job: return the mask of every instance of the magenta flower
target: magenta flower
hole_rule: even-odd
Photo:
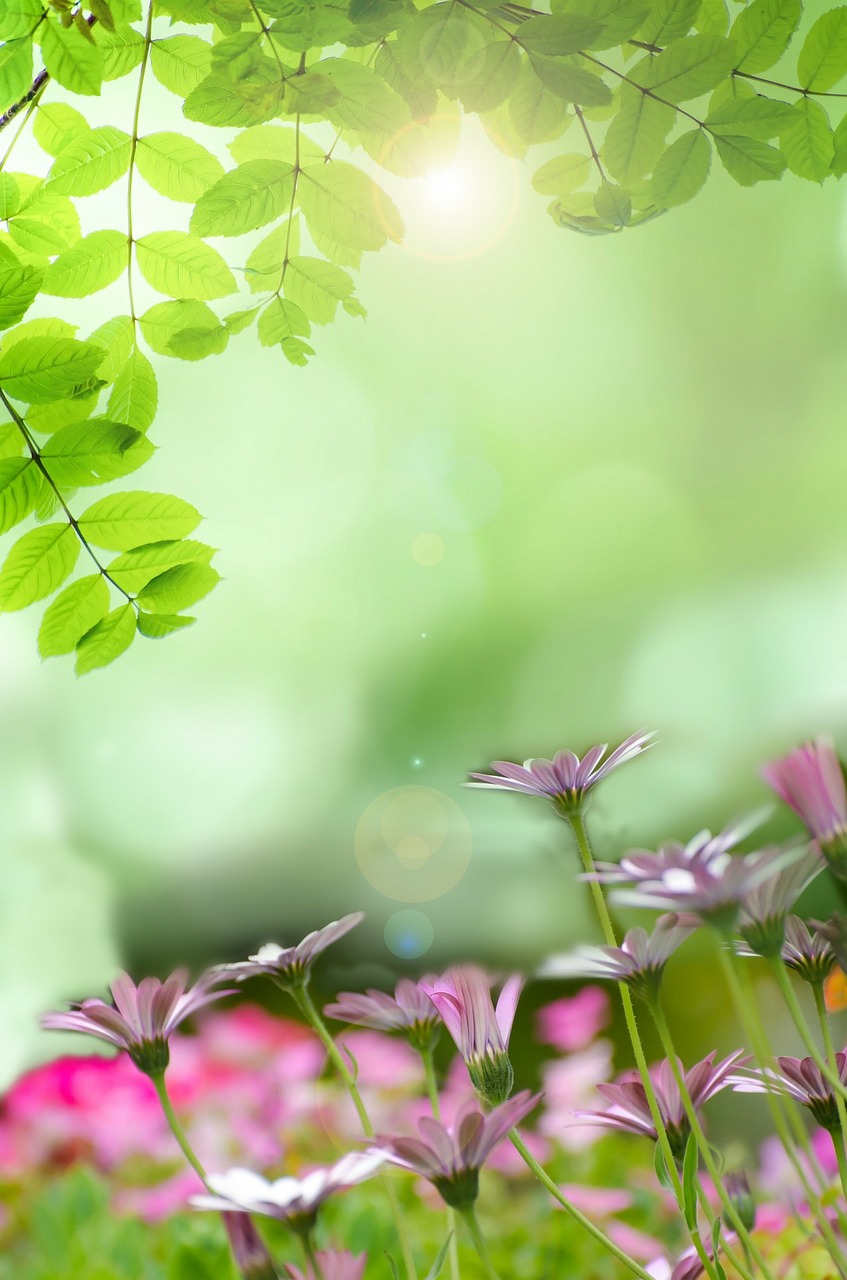
[[[643,1082],[636,1072],[628,1072],[616,1082],[598,1084],[597,1089],[610,1104],[605,1111],[584,1111],[577,1114],[600,1126],[648,1137],[655,1141],[657,1136]],[[690,1132],[690,1126],[669,1061],[665,1060],[649,1070],[659,1110],[675,1160],[682,1161]],[[684,1073],[686,1089],[695,1108],[699,1109],[712,1097],[732,1083],[733,1070],[748,1060],[742,1051],[737,1051],[716,1064],[714,1052]]]
[[[635,994],[646,1000],[653,999],[658,993],[667,960],[698,926],[699,921],[693,917],[668,914],[659,918],[651,935],[639,926],[627,932],[620,947],[606,946],[589,946],[577,948],[572,954],[551,957],[543,963],[538,972],[538,977],[559,978],[581,977],[605,979],[626,983]]]
[[[834,874],[841,880],[847,879],[847,790],[842,767],[831,739],[820,737],[797,748],[784,758],[763,767],[762,773],[766,782],[793,809],[819,844]]]
[[[422,1176],[435,1186],[446,1203],[454,1208],[465,1209],[477,1199],[479,1170],[495,1148],[507,1135],[538,1103],[541,1095],[533,1095],[527,1090],[498,1105],[486,1116],[472,1100],[459,1108],[451,1125],[447,1126],[427,1115],[418,1121],[419,1139],[401,1136],[377,1135],[374,1150],[382,1152],[389,1162]]]
[[[347,1252],[316,1251],[316,1257],[323,1280],[362,1280],[367,1259],[365,1253],[357,1256]],[[311,1265],[304,1271],[289,1262],[285,1267],[286,1276],[291,1280],[318,1280]]]
[[[713,861],[722,859],[764,821],[771,811],[768,807],[730,823],[721,833],[713,836],[709,830],[700,831],[685,844],[677,841],[663,843],[656,852],[642,849],[631,849],[618,863],[598,862],[594,873],[583,873],[579,878],[609,885],[637,884],[661,880],[669,870],[685,870],[696,873],[708,867]]]
[[[832,1134],[841,1128],[835,1093],[832,1086],[822,1075],[820,1069],[811,1057],[801,1059],[780,1056],[776,1060],[779,1067],[778,1072],[770,1068],[749,1068],[730,1077],[729,1082],[737,1093],[777,1093],[791,1097],[809,1110],[817,1123]],[[838,1051],[835,1055],[838,1076],[843,1085],[847,1086],[847,1054]]]
[[[440,1032],[440,1019],[431,999],[422,985],[409,979],[400,979],[396,985],[394,997],[378,990],[370,989],[364,993],[344,992],[339,994],[337,1002],[324,1006],[325,1015],[334,1019],[390,1033],[402,1033],[418,1050],[429,1051],[434,1045]],[[438,979],[434,975],[426,975],[421,981],[429,986]]]
[[[317,1210],[333,1194],[357,1184],[374,1175],[386,1159],[382,1152],[354,1153],[347,1154],[331,1166],[314,1170],[301,1179],[293,1177],[283,1177],[270,1181],[258,1174],[242,1168],[234,1168],[225,1173],[208,1175],[207,1184],[213,1194],[191,1197],[193,1207],[229,1213],[234,1212],[268,1216],[284,1222],[295,1230],[311,1229]]]
[[[537,1038],[561,1051],[568,1053],[585,1048],[592,1043],[609,1021],[609,996],[602,988],[595,986],[585,986],[572,997],[563,997],[539,1008],[536,1014]]]
[[[513,791],[549,799],[561,816],[567,817],[580,813],[591,790],[604,778],[625,762],[640,754],[651,745],[655,734],[642,731],[630,736],[607,756],[608,744],[600,744],[591,748],[581,759],[571,751],[561,749],[552,759],[530,758],[521,765],[505,761],[493,761],[494,774],[473,773],[469,776],[476,780],[465,785],[473,787],[486,787]]]
[[[225,1212],[221,1216],[229,1241],[235,1263],[241,1276],[246,1280],[278,1280],[278,1274],[267,1248],[258,1233],[249,1216],[236,1212]]]
[[[217,970],[206,971],[190,989],[187,970],[177,970],[163,983],[153,977],[144,978],[137,988],[127,974],[121,973],[112,984],[113,1006],[98,998],[91,998],[72,1006],[71,1011],[49,1013],[41,1017],[41,1026],[46,1029],[61,1030],[90,1034],[126,1052],[139,1069],[152,1077],[161,1076],[169,1062],[168,1037],[185,1019],[205,1005],[232,993],[227,990],[211,990],[223,978]]]
[[[309,934],[297,945],[285,948],[275,943],[267,943],[245,961],[217,966],[217,971],[239,982],[258,976],[269,976],[284,990],[305,986],[308,981],[313,963],[320,954],[364,920],[364,913],[356,912],[347,915]]]
[[[481,1097],[492,1105],[502,1103],[512,1093],[514,1074],[508,1055],[508,1045],[517,1005],[524,981],[518,974],[510,977],[503,986],[495,1009],[491,997],[491,980],[481,968],[471,965],[451,967],[442,977],[431,982],[422,979],[420,986],[427,993],[441,1016],[465,1063],[475,1089]]]

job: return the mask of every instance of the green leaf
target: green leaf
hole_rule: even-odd
[[[411,117],[408,106],[401,96],[372,68],[341,58],[330,58],[317,63],[318,69],[339,92],[339,100],[326,112],[336,126],[361,131],[392,134],[409,125]]]
[[[603,146],[603,154],[606,167],[613,177],[623,184],[634,183],[651,171],[664,150],[667,136],[675,121],[675,112],[672,108],[651,98],[631,86],[622,86],[619,110],[610,123]]]
[[[42,289],[44,293],[56,296],[80,298],[96,292],[117,280],[127,266],[127,237],[123,232],[105,230],[94,232],[63,252],[47,269]]]
[[[566,112],[561,98],[554,95],[539,78],[529,63],[524,63],[509,101],[509,114],[511,123],[520,138],[530,144],[552,140],[560,135],[565,126]]]
[[[79,111],[63,102],[42,101],[38,102],[33,119],[32,132],[41,149],[51,156],[56,157],[67,148],[74,137],[86,134],[91,130],[89,124]]]
[[[838,7],[822,14],[812,26],[805,40],[798,58],[798,77],[802,87],[817,92],[829,91],[847,72],[847,7]]]
[[[136,348],[132,351],[120,373],[116,376],[107,407],[107,414],[112,420],[126,424],[142,432],[149,428],[155,417],[158,400],[157,380],[151,363],[143,353]]]
[[[167,494],[132,491],[110,495],[101,499],[86,510],[78,522],[84,537],[99,547],[121,551],[132,549],[148,543],[184,538],[195,529],[202,517],[190,503]]]
[[[220,40],[212,46],[212,72],[223,74],[232,81],[248,81],[262,62],[262,31],[239,31]]]
[[[258,335],[262,346],[272,346],[281,343],[284,339],[296,336],[310,336],[312,326],[301,308],[287,299],[273,298],[260,315],[258,325]]]
[[[54,482],[62,489],[104,483],[127,475],[149,460],[154,451],[152,443],[140,432],[130,426],[97,417],[63,427],[56,432],[42,450],[41,455]]]
[[[773,66],[784,53],[799,22],[802,11],[802,0],[753,0],[750,4],[739,13],[730,30],[730,38],[737,43],[736,68],[749,73],[758,73]]]
[[[0,13],[0,40],[5,41],[25,37],[32,34],[44,12],[41,0],[5,0],[3,9]]]
[[[532,186],[538,193],[548,195],[563,195],[568,194],[582,186],[588,178],[590,169],[590,159],[585,155],[573,153],[553,158],[540,167],[532,177]]]
[[[81,544],[70,525],[64,522],[46,525],[32,530],[22,536],[11,548],[0,572],[0,611],[17,611],[45,597],[57,589],[72,571],[78,557]]]
[[[359,169],[343,161],[334,161],[329,164],[309,166],[303,169],[298,187],[298,195],[301,209],[308,226],[323,232],[342,244],[367,251],[381,249],[389,239],[399,241],[403,234],[403,224],[399,212],[393,202],[375,182]]]
[[[103,359],[103,350],[99,346],[61,338],[34,337],[24,339],[0,355],[0,384],[6,394],[14,398],[36,404],[49,402],[69,395],[94,373]]]
[[[715,141],[722,163],[732,178],[742,186],[751,186],[761,181],[781,179],[786,166],[786,160],[778,149],[762,141],[741,136],[723,136],[717,135]]]
[[[289,260],[284,283],[285,297],[299,306],[308,319],[315,323],[324,324],[331,322],[334,318],[339,301],[343,303],[352,298],[354,291],[353,281],[349,274],[341,268],[317,258],[296,256]]]
[[[630,73],[631,78],[668,102],[677,103],[698,97],[711,90],[731,73],[734,60],[734,46],[724,38],[707,32],[683,38],[670,46],[655,58],[644,58]]]
[[[315,354],[314,349],[302,339],[292,337],[281,340],[280,347],[287,360],[293,365],[303,367],[308,363],[308,359]]]
[[[90,196],[106,188],[127,172],[132,144],[129,135],[111,126],[103,126],[84,133],[72,135],[67,146],[56,159],[48,176],[48,192],[68,196]]]
[[[98,379],[92,378],[86,380],[71,396],[44,404],[31,404],[27,414],[28,424],[36,431],[43,434],[49,434],[70,423],[83,420],[94,411],[98,400],[100,383]]]
[[[245,267],[245,277],[251,292],[263,292],[275,289],[279,283],[283,266],[286,256],[296,256],[300,251],[300,223],[299,214],[294,214],[290,224],[287,218],[259,243],[248,258]]]
[[[38,635],[38,650],[43,659],[72,652],[81,638],[104,617],[109,608],[110,599],[108,587],[104,578],[99,573],[78,579],[65,588],[48,607],[44,615]]]
[[[651,8],[649,17],[639,32],[639,38],[647,43],[662,46],[669,44],[685,36],[694,24],[701,6],[701,0],[658,0]]]
[[[0,533],[5,533],[25,518],[34,509],[40,492],[42,480],[41,473],[32,458],[16,457],[0,459]]]
[[[171,345],[177,335],[186,331],[198,337],[205,335],[208,348],[207,354],[217,353],[225,348],[229,335],[213,311],[203,302],[194,300],[178,300],[153,305],[140,319],[142,334],[151,348],[159,354],[173,356],[178,355]]]
[[[453,4],[438,4],[419,13],[403,30],[402,36],[415,46],[420,66],[429,78],[444,92],[445,87],[460,85],[466,79],[468,62],[489,40],[484,27],[472,20],[470,13]]]
[[[839,123],[834,132],[834,154],[831,168],[833,173],[837,177],[843,176],[847,171],[847,115]]]
[[[138,602],[145,612],[156,614],[170,614],[177,613],[204,598],[220,580],[220,576],[214,568],[202,561],[174,566],[153,579],[138,595]]]
[[[191,230],[198,235],[239,235],[265,225],[283,214],[290,205],[293,188],[293,169],[290,164],[269,160],[252,160],[227,173],[201,196],[197,203],[190,222]]]
[[[650,7],[649,0],[552,0],[552,11],[577,14],[594,19],[602,24],[602,35],[591,46],[598,48],[609,48],[623,43],[636,34],[646,18]]]
[[[812,181],[821,182],[829,174],[834,154],[834,139],[826,112],[818,103],[806,97],[801,97],[793,109],[793,120],[780,134],[779,141],[780,149],[790,170],[798,176]]]
[[[244,85],[231,83],[222,73],[210,74],[189,94],[184,103],[183,112],[187,119],[219,127],[243,127],[271,120],[280,113],[287,86],[276,63],[266,60]],[[309,80],[307,76],[298,81],[298,86]],[[293,95],[292,81],[286,83]],[[301,104],[300,110],[307,110],[306,104]]]
[[[107,567],[108,574],[119,587],[131,595],[143,590],[152,580],[175,566],[197,562],[208,564],[214,554],[214,549],[200,542],[192,540],[167,540],[140,546],[115,557]]]
[[[81,638],[76,647],[77,656],[75,670],[77,675],[82,675],[111,663],[129,647],[136,635],[136,621],[135,612],[131,604],[127,603],[109,613]]]
[[[0,111],[4,111],[23,97],[29,89],[33,76],[32,38],[22,38],[8,41],[0,46]]]
[[[13,175],[5,172],[0,172],[0,221],[7,220],[15,215],[21,206],[21,194],[19,186]]]
[[[437,1280],[441,1274],[448,1256],[451,1240],[454,1233],[450,1232],[437,1254],[432,1266],[424,1280]]]
[[[96,29],[96,43],[103,52],[103,80],[110,81],[123,77],[140,65],[144,56],[145,41],[142,35],[131,27],[125,26],[116,27],[114,31],[107,31],[102,25]]]
[[[510,40],[499,40],[487,45],[472,56],[467,65],[467,78],[461,87],[460,98],[466,111],[486,111],[495,108],[506,100],[514,87],[521,69],[521,60],[517,44]]]
[[[115,317],[105,322],[89,335],[88,341],[102,347],[106,354],[104,359],[97,372],[99,378],[107,385],[113,383],[131,357],[135,342],[133,321],[131,317],[124,315]]]
[[[588,48],[602,30],[602,23],[580,14],[563,13],[559,15],[533,17],[521,24],[517,33],[517,38],[522,46],[530,53],[556,57],[575,53]]]
[[[136,241],[137,262],[142,273],[152,288],[171,297],[210,300],[226,296],[238,289],[234,277],[220,254],[197,236],[178,231],[162,231],[143,236]]]
[[[139,139],[136,152],[136,164],[142,176],[154,190],[173,200],[190,203],[194,203],[224,175],[224,167],[215,156],[194,139],[176,133],[160,132]]]
[[[569,60],[546,58],[536,55],[531,59],[534,70],[548,88],[558,97],[569,103],[576,103],[585,108],[607,106],[612,100],[611,90],[602,78],[575,60]]]
[[[296,128],[269,124],[250,126],[237,135],[227,147],[238,165],[247,161],[265,159],[285,161],[293,166],[299,148],[299,161],[301,165],[324,160],[325,150],[306,136],[303,130],[299,130],[299,143]]]
[[[13,422],[0,423],[0,459],[15,458],[21,458],[24,452],[24,439],[17,425]]]
[[[671,145],[657,163],[650,187],[650,194],[657,205],[664,208],[671,208],[682,204],[693,198],[701,189],[708,177],[711,163],[711,147],[707,136],[701,129],[694,129],[679,136]]]
[[[352,33],[351,25],[346,14],[346,4],[332,0],[263,0],[259,7],[276,19],[273,29],[274,36],[285,48],[299,53],[341,42],[346,42]]]
[[[14,241],[28,252],[43,257],[62,252],[80,239],[81,231],[78,213],[70,200],[65,196],[53,193],[40,184],[34,191],[24,197],[20,211],[9,223],[10,235]]]
[[[137,619],[137,628],[139,633],[146,638],[156,640],[165,638],[195,623],[196,618],[184,615],[160,615],[150,614],[139,611]]]
[[[794,121],[794,107],[790,104],[755,94],[750,97],[730,97],[710,111],[705,122],[713,132],[725,135],[739,135],[766,140],[776,136]]]
[[[22,265],[17,267],[0,267],[0,331],[20,322],[42,287],[45,272],[40,268]]]
[[[151,42],[151,66],[155,76],[163,86],[183,99],[187,97],[211,71],[211,45],[197,36],[177,35]]]
[[[257,317],[257,312],[256,308],[250,308],[232,313],[223,319],[224,325],[230,335],[239,334],[248,328]]]
[[[682,1172],[683,1208],[683,1215],[689,1230],[696,1230],[698,1226],[697,1176],[699,1160],[697,1143],[694,1135],[690,1133],[685,1149]]]
[[[102,49],[86,37],[74,26],[65,29],[57,20],[49,20],[40,28],[41,50],[46,70],[59,85],[78,95],[99,95],[104,75],[104,57]]]
[[[413,119],[418,120],[432,115],[438,107],[438,93],[423,71],[416,57],[399,41],[393,40],[381,45],[374,64],[375,70],[404,100],[409,108]],[[474,74],[469,65],[469,79]]]
[[[630,222],[632,213],[631,197],[627,191],[620,187],[604,180],[594,198],[594,206],[597,214],[600,218],[616,227],[624,227]]]

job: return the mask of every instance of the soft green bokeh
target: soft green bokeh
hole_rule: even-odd
[[[40,1007],[102,986],[120,954],[135,968],[237,955],[267,936],[286,941],[348,909],[369,912],[360,940],[362,978],[397,966],[398,911],[423,913],[433,927],[433,946],[411,968],[472,954],[528,965],[592,931],[564,829],[539,802],[460,789],[469,768],[623,736],[641,725],[659,729],[660,746],[605,785],[593,808],[594,839],[604,853],[717,824],[765,797],[756,764],[815,731],[841,732],[847,706],[845,556],[847,253],[843,191],[792,180],[743,191],[717,173],[695,204],[629,233],[593,241],[554,228],[521,167],[516,209],[482,253],[445,260],[393,247],[366,262],[360,281],[368,321],[344,318],[317,336],[318,357],[300,371],[244,334],[223,357],[195,365],[159,360],[163,406],[153,434],[160,450],[136,486],[177,492],[200,506],[225,581],[201,607],[198,627],[167,642],[138,644],[122,662],[77,682],[61,659],[40,666],[33,650],[37,619],[26,612],[0,621],[0,693],[5,714],[2,888],[5,1074],[56,1046],[31,1034]],[[514,163],[470,142],[464,200],[505,222],[515,189]],[[449,254],[451,213],[399,181],[390,184],[418,238]],[[361,817],[386,793],[420,786],[446,795],[448,825],[409,792],[391,810],[387,846],[379,849],[381,810],[360,829]],[[54,309],[88,329],[125,305],[119,283],[94,303],[61,303]],[[90,111],[95,120],[122,120],[130,105],[120,83]],[[91,202],[86,231],[122,218],[121,196]],[[169,128],[168,105],[152,86],[144,128]],[[397,872],[391,893],[379,892],[387,865]],[[116,903],[118,932],[111,937],[107,901]],[[151,195],[150,226],[166,225]]]

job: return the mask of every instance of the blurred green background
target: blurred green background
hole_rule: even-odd
[[[528,179],[552,148],[518,166],[468,131],[447,187],[388,180],[410,228],[409,243],[366,260],[359,284],[368,320],[342,319],[317,335],[317,358],[300,371],[244,334],[222,357],[196,365],[159,360],[162,407],[153,435],[161,449],[136,486],[178,493],[199,505],[225,581],[202,606],[198,627],[164,644],[138,644],[122,662],[77,682],[63,662],[37,663],[34,610],[0,622],[0,686],[3,708],[0,913],[0,1082],[64,1045],[37,1031],[37,1012],[59,1000],[99,992],[121,962],[140,972],[239,956],[268,938],[286,943],[347,910],[369,913],[331,979],[346,987],[473,956],[524,967],[595,932],[564,827],[541,802],[462,789],[467,770],[657,728],[660,745],[601,788],[592,809],[592,834],[601,855],[714,826],[766,798],[756,765],[815,731],[840,733],[847,708],[845,550],[847,235],[844,192],[791,179],[744,191],[716,173],[694,204],[623,235],[593,241],[555,228]],[[84,333],[125,306],[120,283],[98,301],[58,306]],[[89,111],[93,121],[123,118],[128,90],[119,84]],[[154,85],[145,101],[145,128],[176,127]],[[108,199],[82,202],[85,231],[111,224]],[[46,164],[24,141],[14,169]],[[767,834],[795,831],[793,819],[777,813]],[[710,1015],[708,984],[689,1019]]]

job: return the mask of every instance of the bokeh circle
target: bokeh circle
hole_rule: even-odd
[[[392,914],[386,922],[384,936],[386,945],[393,954],[402,959],[415,959],[427,953],[430,949],[434,940],[434,928],[429,918],[422,912],[412,909],[403,909]]]
[[[368,804],[357,825],[354,840],[355,857],[362,873],[371,885],[388,898],[407,903],[430,901],[449,893],[464,876],[471,859],[472,837],[470,825],[461,807],[442,791],[423,786],[404,786],[384,792]]]

